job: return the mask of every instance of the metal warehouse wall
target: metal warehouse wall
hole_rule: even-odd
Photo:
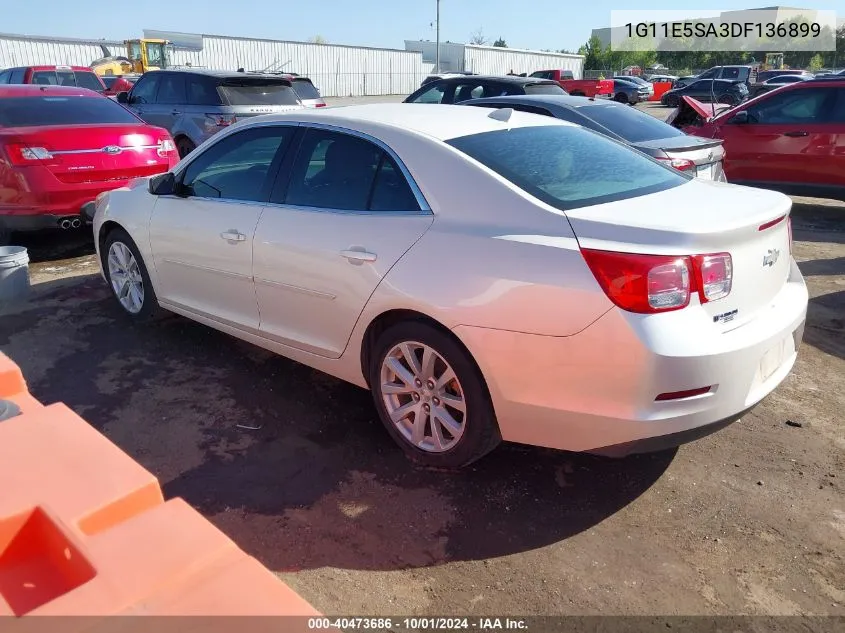
[[[308,75],[324,96],[360,96],[410,93],[418,87],[426,75],[420,53],[390,49],[382,49],[231,37],[211,35],[202,35],[203,47],[200,51],[178,49],[174,51],[173,64],[188,64],[210,68],[235,70],[240,67],[250,70],[263,70],[269,67]]]
[[[463,71],[465,62],[464,57],[465,44],[446,42],[440,42],[440,72],[457,71]],[[405,40],[405,47],[407,51],[419,51],[422,55],[422,60],[423,64],[430,64],[433,70],[436,61],[437,43],[425,40]]]
[[[525,50],[472,45],[465,45],[465,66],[464,70],[481,74],[492,74],[496,75],[507,74],[512,70],[517,74],[552,69],[571,70],[575,78],[580,79],[583,73],[584,56],[554,53],[549,53]]]
[[[99,40],[83,40],[7,34],[0,34],[0,68],[24,65],[49,64],[60,64],[89,66],[93,61],[102,57],[102,52],[98,44],[108,46],[113,54],[124,54],[125,48],[122,42]]]

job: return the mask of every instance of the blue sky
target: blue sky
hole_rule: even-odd
[[[141,36],[143,28],[152,29],[301,41],[319,35],[332,43],[395,48],[404,48],[404,39],[434,39],[435,0],[236,0],[206,0],[202,2],[180,2],[176,0],[147,0],[123,2],[119,0],[76,0],[67,4],[54,0],[8,0],[15,5],[14,11],[3,11],[2,32],[88,38],[122,39]],[[491,41],[501,35],[510,47],[540,49],[575,49],[587,40],[592,29],[610,25],[610,11],[614,9],[645,9],[676,10],[680,7],[695,15],[695,9],[709,10],[718,9],[732,10],[774,6],[778,2],[731,0],[687,4],[678,0],[642,1],[632,6],[627,2],[600,0],[586,2],[573,0],[441,0],[441,37],[443,41],[466,42],[479,28]],[[807,6],[814,9],[838,9],[841,18],[845,12],[845,0],[814,0],[809,4],[788,2],[785,6]]]

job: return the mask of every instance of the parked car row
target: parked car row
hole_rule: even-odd
[[[689,170],[668,169],[639,147],[562,119],[572,116],[585,123],[635,113],[626,105],[582,97],[524,94],[491,96],[485,103],[463,100],[460,105],[386,104],[295,110],[237,121],[213,136],[167,172],[99,196],[94,208],[93,234],[102,273],[119,307],[129,319],[142,322],[173,312],[370,390],[378,417],[393,440],[414,461],[437,468],[465,467],[506,441],[617,456],[673,446],[711,433],[742,417],[781,383],[792,369],[803,336],[808,293],[791,253],[790,200],[782,194],[693,178]]]

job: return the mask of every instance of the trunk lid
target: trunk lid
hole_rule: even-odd
[[[728,297],[700,305],[717,329],[726,331],[743,325],[767,308],[786,283],[790,270],[788,217],[792,202],[787,196],[775,192],[719,183],[710,183],[693,180],[672,189],[635,198],[567,211],[566,215],[582,248],[633,253],[686,256],[700,254],[730,253],[733,267],[732,288]],[[697,294],[691,301],[691,306],[698,306]]]
[[[705,103],[688,96],[682,96],[679,106],[666,118],[666,123],[671,125],[679,129],[684,130],[689,127],[696,127],[708,122],[733,107],[729,105],[718,103]]]
[[[169,163],[168,155],[159,156],[158,147],[161,139],[169,139],[168,132],[146,125],[80,125],[65,128],[47,126],[19,128],[4,128],[2,132],[5,143],[18,144],[46,149],[52,156],[37,163],[51,171],[60,182],[75,183],[123,180],[160,173],[167,170]]]

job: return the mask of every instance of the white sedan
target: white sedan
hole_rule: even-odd
[[[658,449],[698,438],[735,420],[769,394],[791,371],[802,336],[809,295],[791,254],[790,199],[779,193],[693,179],[603,136],[557,119],[514,111],[434,105],[380,104],[270,115],[243,121],[208,140],[172,171],[100,196],[92,226],[103,274],[123,310],[135,320],[150,320],[165,311],[180,314],[370,390],[380,419],[394,440],[418,463],[449,468],[466,465],[493,449],[501,440],[614,455]]]

